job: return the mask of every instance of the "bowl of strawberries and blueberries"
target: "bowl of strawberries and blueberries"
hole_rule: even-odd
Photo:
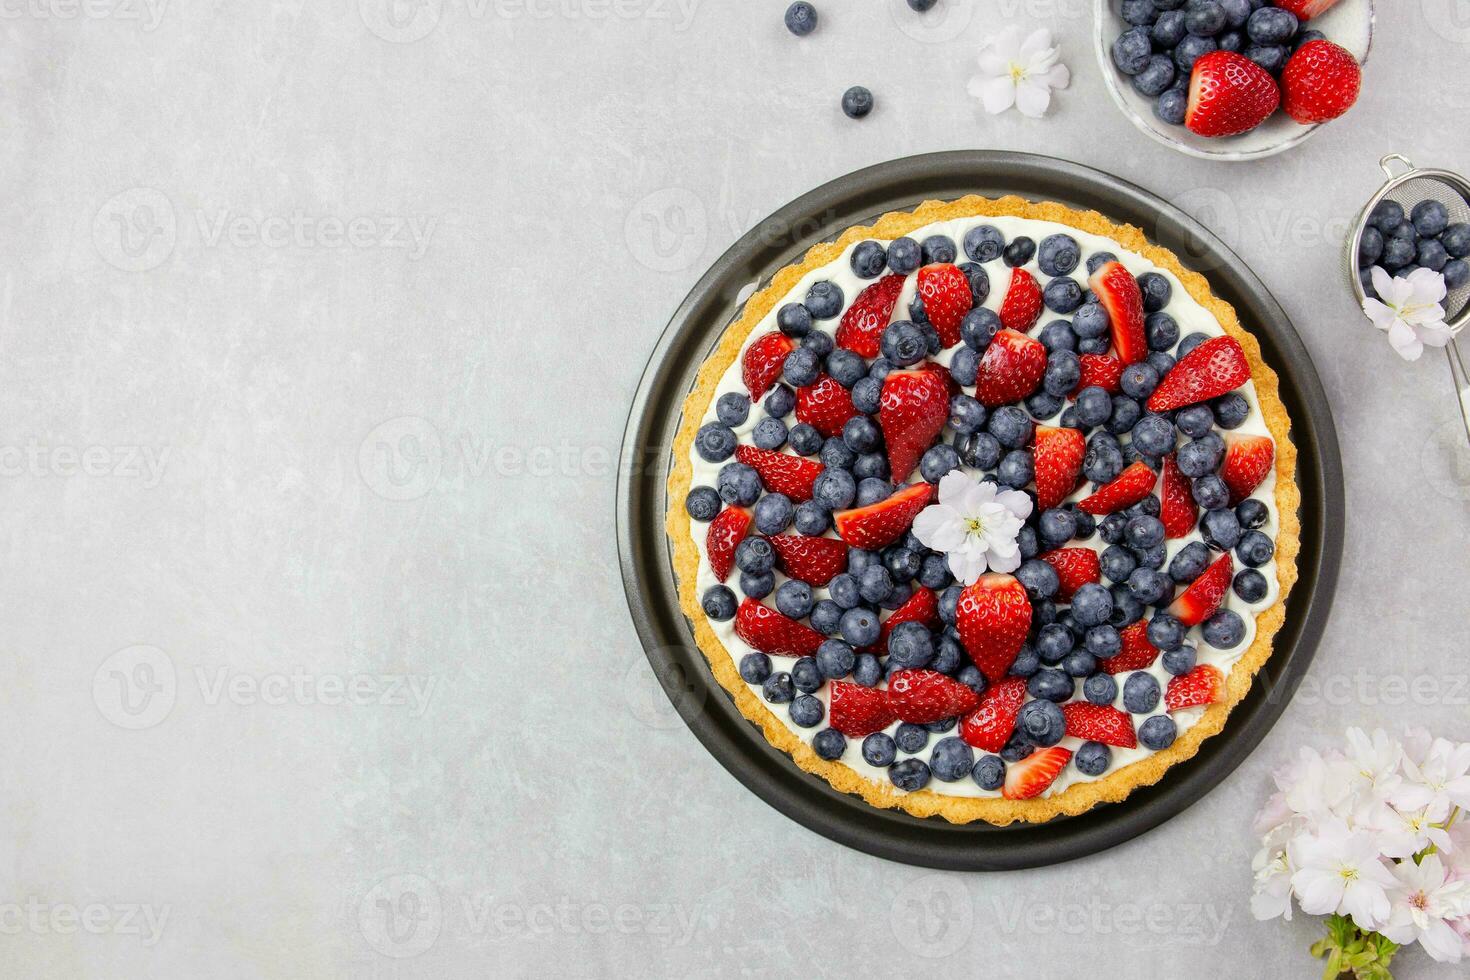
[[[1116,100],[1141,128],[1165,142],[1200,156],[1241,157],[1267,155],[1299,142],[1318,125],[1344,115],[1356,101],[1361,87],[1361,68],[1371,36],[1371,0],[1104,0],[1100,4],[1100,45],[1108,38],[1107,59],[1116,74],[1109,82]]]

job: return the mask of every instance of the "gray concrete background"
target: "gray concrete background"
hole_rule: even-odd
[[[0,501],[6,584],[0,591],[0,971],[8,976],[403,977],[803,974],[817,976],[980,969],[993,976],[1316,976],[1305,952],[1318,922],[1256,924],[1248,915],[1250,823],[1274,765],[1346,727],[1420,721],[1465,739],[1470,688],[1462,638],[1470,461],[1439,355],[1403,365],[1353,308],[1338,267],[1348,219],[1377,185],[1376,158],[1395,150],[1428,164],[1470,168],[1469,14],[1451,0],[1403,0],[1384,13],[1361,105],[1292,154],[1252,165],[1201,164],[1145,140],[1110,105],[1090,50],[1090,4],[1080,0],[998,0],[918,23],[897,0],[823,3],[821,31],[800,43],[780,27],[782,4],[675,0],[172,0],[15,0],[0,7],[0,178]],[[1207,219],[1277,293],[1317,361],[1341,433],[1350,521],[1342,585],[1312,678],[1253,757],[1211,795],[1163,828],[1101,856],[1005,877],[927,873],[840,848],[786,820],[740,787],[690,736],[655,688],[625,611],[612,538],[613,463],[629,398],[656,336],[685,291],[730,242],[791,197],[851,169],[897,156],[965,146],[1050,152],[1131,178]],[[964,90],[981,37],[1007,22],[1050,25],[1075,76],[1045,121],[986,117]],[[861,123],[842,117],[837,98],[853,82],[871,86],[879,108]],[[1398,965],[1403,978],[1460,976],[1413,953]]]

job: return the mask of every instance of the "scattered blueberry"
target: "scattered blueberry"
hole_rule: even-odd
[[[807,36],[817,27],[818,16],[815,8],[811,3],[799,0],[790,5],[785,12],[784,19],[785,25],[790,32],[797,36]]]
[[[863,86],[856,85],[847,89],[843,94],[841,101],[842,110],[850,118],[862,118],[871,112],[874,104],[874,99],[870,90]]]

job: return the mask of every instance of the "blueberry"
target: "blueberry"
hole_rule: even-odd
[[[764,406],[767,413],[774,417],[783,418],[790,414],[794,408],[796,399],[794,390],[787,385],[778,383],[771,390],[765,399]]]
[[[1132,444],[1142,452],[1151,456],[1161,456],[1171,452],[1175,449],[1176,438],[1174,426],[1166,418],[1156,415],[1149,415],[1140,419],[1132,429]]]
[[[839,758],[844,754],[846,747],[846,737],[840,732],[834,729],[828,728],[817,733],[813,740],[813,749],[820,758],[828,760],[834,760]]]
[[[1236,553],[1242,563],[1251,568],[1259,567],[1270,561],[1274,554],[1274,543],[1267,535],[1258,530],[1248,530],[1242,534],[1236,546]]]
[[[1228,430],[1236,429],[1245,422],[1250,413],[1250,406],[1245,397],[1237,392],[1231,392],[1214,400],[1212,407],[1215,420],[1221,428]]]
[[[1179,450],[1176,456],[1176,464],[1183,475],[1192,479],[1208,475],[1215,472],[1223,459],[1224,449],[1223,439],[1208,433],[1185,444]]]
[[[1059,581],[1056,571],[1048,564],[1038,559],[1032,559],[1023,563],[1015,572],[1016,577],[1026,589],[1029,597],[1033,600],[1049,598],[1054,595],[1059,587]]]
[[[984,351],[1001,327],[1001,323],[997,314],[993,311],[982,307],[970,310],[962,319],[960,326],[962,339],[968,348],[978,351]]]
[[[1269,510],[1265,503],[1255,498],[1248,498],[1236,506],[1236,515],[1242,529],[1254,529],[1263,526],[1269,518]]]
[[[862,118],[871,112],[874,104],[874,99],[870,90],[864,86],[856,85],[847,89],[842,95],[841,104],[843,112],[850,118]]]
[[[1132,25],[1147,25],[1152,23],[1157,15],[1156,5],[1153,0],[1123,0],[1121,7],[1121,15],[1124,21]]]
[[[1204,55],[1218,49],[1217,43],[1213,38],[1187,34],[1174,50],[1174,58],[1176,66],[1185,74],[1191,73],[1195,62]]]
[[[1186,28],[1190,34],[1202,37],[1212,37],[1224,29],[1228,20],[1226,9],[1216,0],[1188,0],[1184,7]]]
[[[810,694],[818,690],[824,682],[823,676],[813,657],[808,656],[798,658],[792,666],[791,673],[794,686],[798,691]]]
[[[1411,241],[1416,240],[1419,236],[1412,222],[1406,219],[1387,233],[1392,237],[1399,238]]]
[[[1058,547],[1068,542],[1076,534],[1077,524],[1075,512],[1062,508],[1050,508],[1040,515],[1037,526],[1042,545],[1048,550]]]
[[[935,778],[947,782],[954,782],[969,775],[974,765],[974,750],[960,738],[951,736],[939,740],[933,749],[930,760],[930,767]]]
[[[1115,435],[1121,435],[1130,431],[1142,417],[1142,407],[1138,402],[1121,393],[1111,396],[1111,411],[1106,424],[1108,431]]]
[[[1010,763],[1014,763],[1028,757],[1035,749],[1024,734],[1018,730],[1014,732],[999,754],[1001,759]]]
[[[892,737],[883,732],[875,732],[867,736],[862,743],[861,752],[863,759],[870,765],[880,768],[885,768],[893,763],[896,758],[897,747]]]
[[[1161,351],[1151,351],[1147,358],[1147,363],[1154,368],[1160,378],[1166,377],[1175,365],[1175,358],[1168,353]]]
[[[1160,696],[1159,682],[1150,674],[1143,671],[1137,671],[1130,674],[1123,685],[1123,704],[1126,710],[1134,714],[1146,714],[1156,709]]]
[[[1176,66],[1172,58],[1164,54],[1154,54],[1149,60],[1144,70],[1132,77],[1132,85],[1139,94],[1149,98],[1157,97],[1169,89],[1176,76]]]
[[[1039,339],[1050,355],[1054,355],[1060,351],[1074,352],[1077,344],[1077,338],[1069,322],[1058,319],[1046,324],[1039,333]]]
[[[1381,265],[1389,272],[1394,272],[1402,268],[1415,260],[1417,254],[1417,250],[1413,241],[1397,237],[1390,237],[1385,239],[1383,253],[1379,260]]]
[[[1167,600],[1172,599],[1173,593],[1173,584],[1169,577],[1159,570],[1148,567],[1139,567],[1132,572],[1127,581],[1128,592],[1142,605],[1158,605]]]
[[[1158,96],[1153,107],[1154,114],[1162,121],[1174,125],[1182,125],[1186,116],[1188,99],[1187,93],[1182,90],[1171,88]]]
[[[857,410],[868,415],[875,414],[879,411],[883,381],[870,375],[857,381],[852,387],[852,398],[854,406]]]
[[[828,639],[819,646],[815,655],[815,664],[822,677],[829,679],[839,679],[845,677],[854,671],[856,664],[856,658],[852,647],[846,642],[836,639]]]
[[[813,484],[813,501],[828,510],[841,510],[847,508],[856,496],[856,482],[854,477],[849,471],[827,467],[819,474]]]
[[[1044,274],[1054,277],[1069,275],[1080,264],[1080,247],[1075,238],[1065,233],[1055,233],[1042,239],[1038,247],[1037,262],[1040,269]]]
[[[1245,625],[1241,616],[1232,610],[1224,609],[1217,612],[1204,622],[1200,630],[1206,643],[1218,649],[1231,649],[1241,644],[1245,634]]]
[[[770,674],[762,684],[762,696],[769,703],[777,704],[790,702],[795,694],[794,687],[790,673],[782,672]]]
[[[1034,479],[1034,462],[1030,451],[1016,449],[1005,454],[997,467],[997,479],[1003,486],[1019,490],[1025,489]]]
[[[921,585],[932,590],[944,589],[951,583],[951,577],[946,560],[942,555],[930,554],[921,559],[920,570],[917,577]]]
[[[1444,204],[1437,200],[1430,199],[1422,201],[1415,205],[1410,214],[1410,218],[1418,234],[1427,238],[1434,238],[1442,234],[1449,227],[1449,214]]]
[[[797,388],[808,386],[814,383],[821,371],[822,359],[814,349],[801,347],[786,356],[783,369],[783,379],[791,386]]]
[[[1039,669],[1029,678],[1027,688],[1032,697],[1046,701],[1060,703],[1067,701],[1073,694],[1075,682],[1066,672],[1052,667],[1044,667]]]
[[[1039,390],[1026,398],[1025,403],[1027,412],[1036,420],[1047,420],[1058,414],[1061,410],[1065,400],[1064,396],[1054,395],[1045,390]]]
[[[1084,302],[1073,315],[1072,328],[1078,338],[1084,340],[1102,338],[1110,332],[1110,318],[1101,305],[1095,301]]]
[[[1137,561],[1132,552],[1120,544],[1113,544],[1103,550],[1099,557],[1099,561],[1101,572],[1108,580],[1115,582],[1124,582],[1137,566]]]
[[[1036,635],[1035,648],[1039,659],[1044,663],[1054,665],[1059,663],[1075,648],[1075,639],[1070,629],[1061,623],[1051,623],[1042,627]]]
[[[1145,312],[1150,313],[1156,313],[1164,309],[1168,304],[1172,295],[1172,287],[1168,279],[1159,272],[1146,272],[1138,277],[1137,281],[1143,296]]]
[[[1025,678],[1031,678],[1041,667],[1039,657],[1032,645],[1026,644],[1020,650],[1008,671],[1009,675]]]
[[[1238,519],[1232,510],[1211,510],[1200,519],[1201,535],[1207,545],[1219,551],[1228,551],[1236,546],[1242,534]]]
[[[1111,417],[1114,407],[1112,399],[1104,389],[1098,386],[1089,386],[1081,390],[1074,399],[1079,421],[1084,425],[1090,427],[1103,424]]]
[[[815,8],[811,3],[799,0],[790,5],[785,12],[784,19],[785,25],[790,32],[797,36],[807,36],[817,27],[818,16]]]
[[[1109,768],[1111,761],[1111,751],[1107,745],[1096,741],[1086,741],[1078,748],[1072,761],[1080,773],[1094,777],[1102,775]]]
[[[1267,580],[1261,572],[1253,568],[1247,568],[1238,573],[1235,577],[1233,583],[1233,588],[1237,596],[1247,603],[1257,603],[1265,598],[1269,589]]]
[[[711,520],[717,515],[721,508],[721,502],[718,492],[711,487],[705,486],[697,486],[692,488],[686,497],[685,505],[687,513],[695,521],[706,522]]]
[[[972,302],[977,307],[984,303],[990,294],[990,283],[988,274],[982,266],[973,262],[964,262],[957,267],[965,274],[970,285]]]
[[[1004,448],[1018,449],[1030,443],[1035,426],[1025,411],[1014,405],[1007,405],[996,409],[992,412],[987,426],[989,433],[995,437]]]
[[[1177,733],[1176,723],[1168,715],[1155,715],[1145,720],[1138,728],[1138,740],[1144,747],[1157,751],[1168,748],[1175,740]]]
[[[812,694],[808,693],[799,695],[793,700],[789,709],[789,715],[792,721],[800,727],[809,728],[814,727],[822,721],[825,713],[825,708],[822,702]]]
[[[870,476],[859,480],[854,506],[863,507],[882,501],[891,495],[894,488],[885,478]],[[869,460],[882,461],[882,456],[877,452],[860,458],[859,463]],[[855,471],[864,468],[860,466],[855,468]],[[886,461],[883,466],[886,470]]]
[[[968,230],[963,239],[963,247],[967,256],[974,261],[981,263],[992,261],[1000,257],[1005,246],[1005,238],[998,229],[990,225],[980,225]]]
[[[753,510],[754,520],[757,530],[763,534],[774,535],[785,531],[790,525],[794,516],[794,506],[789,498],[783,494],[773,493],[764,496],[758,500]]]
[[[889,772],[890,779],[897,788],[909,792],[914,792],[924,788],[930,782],[931,773],[929,766],[919,759],[909,758],[890,767]]]
[[[990,791],[998,790],[1004,785],[1006,768],[1004,760],[995,755],[984,755],[975,762],[971,775],[975,782],[980,788]]]
[[[1374,207],[1369,216],[1368,223],[1377,228],[1386,235],[1399,226],[1405,219],[1404,207],[1392,199],[1384,198]]]
[[[854,647],[867,647],[877,642],[880,632],[880,624],[877,614],[865,608],[855,607],[844,612],[840,622],[840,630],[844,638]]]
[[[959,452],[952,445],[941,443],[928,449],[920,459],[920,473],[925,481],[936,484],[946,474],[961,467]]]
[[[1058,277],[1049,281],[1043,289],[1043,301],[1047,309],[1060,314],[1071,313],[1081,305],[1083,300],[1083,289],[1077,282],[1069,277]]]
[[[1371,225],[1366,225],[1360,235],[1358,245],[1358,257],[1360,265],[1367,267],[1376,263],[1381,255],[1384,247],[1384,236],[1377,228]]]
[[[1111,46],[1111,53],[1114,64],[1121,73],[1132,76],[1142,72],[1148,65],[1152,52],[1152,44],[1149,27],[1139,25],[1132,28],[1118,37]]]
[[[877,277],[883,270],[887,262],[886,251],[882,245],[872,240],[865,240],[854,247],[850,254],[850,264],[853,271],[860,279],[871,279]]]
[[[738,462],[730,462],[721,468],[717,476],[716,486],[722,500],[729,504],[747,507],[753,505],[761,492],[761,486],[758,475],[752,467]]]
[[[876,423],[870,418],[863,416],[854,416],[844,424],[842,435],[844,444],[855,453],[862,454],[873,452],[881,444],[882,435]]]
[[[978,432],[964,438],[962,443],[958,446],[962,461],[965,465],[982,470],[991,470],[998,465],[1002,451],[999,443],[990,433]]]
[[[1197,439],[1207,435],[1211,432],[1214,426],[1214,415],[1207,405],[1193,405],[1180,410],[1175,417],[1175,424],[1183,434]]]
[[[753,652],[745,655],[740,659],[738,670],[743,680],[750,684],[762,684],[771,674],[771,661],[769,656],[760,652]]]
[[[1251,40],[1260,45],[1274,45],[1287,43],[1297,31],[1299,24],[1297,17],[1288,11],[1277,7],[1262,7],[1251,14],[1246,23],[1246,31]]]
[[[1034,240],[1025,236],[1019,236],[1006,245],[1002,253],[1003,260],[1007,266],[1014,268],[1022,266],[1029,262],[1035,254],[1037,246]]]
[[[1096,673],[1086,678],[1083,684],[1083,694],[1088,702],[1099,705],[1110,705],[1115,702],[1117,695],[1117,683],[1111,675],[1104,673]]]
[[[953,263],[957,255],[955,242],[947,236],[936,234],[925,238],[920,245],[923,264],[948,263]]]
[[[721,622],[730,620],[735,615],[737,603],[733,591],[726,586],[717,584],[709,588],[703,595],[701,601],[701,608],[710,619]]]
[[[1151,27],[1150,36],[1154,49],[1167,52],[1171,50],[1183,39],[1187,32],[1184,12],[1180,10],[1171,10],[1161,12]]]
[[[968,347],[962,347],[955,351],[950,364],[950,373],[955,383],[961,387],[969,387],[975,384],[982,355],[977,351]]]
[[[890,362],[901,367],[911,366],[924,359],[928,351],[928,343],[923,331],[911,321],[901,320],[889,325],[883,332],[880,339],[880,348],[883,355]]]
[[[832,636],[839,631],[842,607],[830,599],[823,599],[816,603],[810,615],[810,623],[812,627],[824,636]]]
[[[754,428],[751,435],[752,441],[757,448],[770,451],[780,449],[786,444],[788,435],[787,427],[783,421],[775,418],[768,417],[761,420]],[[788,364],[792,360],[788,357]]]
[[[1448,289],[1458,289],[1470,284],[1470,262],[1464,259],[1454,259],[1446,262],[1440,270]]]
[[[1450,256],[1454,258],[1463,258],[1470,257],[1470,223],[1460,222],[1448,226],[1440,236],[1440,241]]]
[[[1170,562],[1168,571],[1170,576],[1176,583],[1183,584],[1195,581],[1206,569],[1211,559],[1209,548],[1200,541],[1188,543],[1178,551]]]
[[[1060,707],[1050,700],[1040,699],[1026,702],[1022,707],[1017,720],[1018,729],[1023,732],[1031,743],[1043,747],[1057,744],[1065,734],[1065,717]]]
[[[935,655],[935,645],[933,637],[929,630],[920,622],[903,622],[892,630],[888,639],[887,650],[890,665],[896,664],[903,668],[919,668],[928,666]]]
[[[1115,437],[1108,433],[1097,433],[1088,441],[1083,462],[1083,472],[1087,479],[1099,484],[1105,484],[1118,476],[1124,468],[1124,461],[1122,451]],[[1083,395],[1090,389],[1085,389]]]
[[[828,590],[832,600],[843,610],[851,610],[860,605],[862,600],[858,585],[856,574],[852,572],[845,572],[834,576],[828,584]]]
[[[695,448],[701,458],[708,462],[721,462],[729,458],[734,452],[738,440],[732,429],[723,422],[715,421],[704,424],[698,431],[695,438]]]
[[[889,246],[887,252],[887,260],[889,268],[893,273],[905,275],[916,270],[922,263],[922,254],[918,242],[907,236],[894,240]]]
[[[1152,646],[1162,651],[1177,649],[1183,643],[1186,631],[1184,626],[1177,618],[1164,612],[1157,612],[1150,621],[1146,630],[1147,639]]]
[[[1094,516],[1084,511],[1078,510],[1071,504],[1066,505],[1073,512],[1076,524],[1076,529],[1073,537],[1078,540],[1086,540],[1092,537],[1096,530],[1097,523]]]
[[[1416,261],[1418,266],[1436,271],[1441,271],[1449,260],[1448,254],[1441,243],[1434,239],[1422,239],[1417,242]]]
[[[971,396],[962,393],[954,396],[950,403],[949,427],[959,434],[966,435],[979,431],[985,426],[989,412],[982,403]]]
[[[927,744],[929,740],[929,732],[923,726],[909,723],[904,723],[899,725],[895,735],[897,746],[906,753],[912,754],[921,751]]]
[[[1181,676],[1188,673],[1194,668],[1197,658],[1197,652],[1195,648],[1187,644],[1176,649],[1163,653],[1161,660],[1162,665],[1167,672],[1175,676]]]
[[[1086,583],[1077,589],[1073,597],[1071,609],[1074,618],[1081,626],[1091,626],[1100,625],[1107,622],[1112,611],[1113,604],[1111,595],[1105,587],[1095,583]]]
[[[1250,0],[1218,0],[1226,15],[1226,26],[1233,29],[1240,28],[1244,26],[1255,7]]]
[[[1122,646],[1121,636],[1114,626],[1106,624],[1089,628],[1084,638],[1084,645],[1088,653],[1097,658],[1104,659],[1114,656],[1121,652]]]
[[[815,319],[830,319],[836,317],[841,311],[844,304],[844,294],[840,287],[827,279],[814,283],[808,290],[804,304]]]
[[[1089,275],[1096,272],[1100,268],[1107,263],[1117,261],[1117,257],[1114,253],[1107,251],[1100,251],[1090,255],[1086,263],[1086,268]]]
[[[1159,375],[1156,369],[1145,361],[1131,364],[1124,368],[1120,380],[1120,385],[1123,393],[1134,399],[1142,400],[1147,398],[1158,385]],[[1169,432],[1169,451],[1173,448],[1172,424],[1166,419],[1161,419]],[[1151,416],[1142,420],[1148,422],[1150,418],[1160,418],[1156,416]],[[1135,431],[1135,441],[1137,436]]]
[[[730,427],[735,427],[741,425],[747,421],[750,408],[750,399],[746,394],[739,392],[727,392],[716,401],[716,413],[720,422]]]
[[[1192,497],[1202,507],[1207,510],[1216,510],[1227,506],[1229,501],[1229,490],[1222,478],[1215,474],[1208,474],[1192,481]]]

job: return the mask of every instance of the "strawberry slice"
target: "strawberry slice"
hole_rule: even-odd
[[[1012,576],[1005,574],[986,574],[965,589],[958,603],[956,625],[962,643],[989,683],[996,683],[1005,676],[1025,641],[1031,620],[1032,608],[1024,587]]]
[[[1113,345],[1123,366],[1146,359],[1149,353],[1145,333],[1143,298],[1136,279],[1120,262],[1113,261],[1101,265],[1089,278],[1089,285],[1109,316]]]
[[[920,669],[907,669],[895,672],[890,678],[887,692],[889,702],[898,718],[912,724],[925,724],[969,712],[979,703],[979,697],[971,688],[935,671]]]
[[[1215,703],[1222,700],[1225,694],[1225,677],[1219,669],[1209,664],[1199,664],[1186,674],[1174,677],[1168,683],[1164,698],[1165,705],[1170,712]]]
[[[1137,744],[1135,729],[1128,714],[1110,705],[1098,705],[1083,701],[1064,704],[1062,709],[1066,724],[1066,735],[1117,747],[1134,748]]]
[[[1025,268],[1013,268],[1010,282],[998,313],[1003,328],[1024,333],[1034,326],[1041,314],[1043,305],[1043,293],[1036,279]]]
[[[1085,454],[1085,440],[1081,432],[1076,429],[1038,426],[1035,431],[1033,451],[1035,484],[1037,489],[1037,507],[1043,510],[1058,506],[1075,489]]]
[[[1186,626],[1195,626],[1214,614],[1223,602],[1230,588],[1233,574],[1233,561],[1228,551],[1218,559],[1169,606],[1168,612]]]
[[[755,469],[768,492],[785,494],[797,503],[811,498],[814,482],[825,467],[819,462],[776,451],[764,450],[752,446],[738,445],[735,454],[737,460]]]
[[[831,726],[848,737],[859,738],[887,728],[897,718],[884,689],[866,687],[854,683],[834,680],[830,685],[830,697],[829,718]]]
[[[1178,469],[1174,454],[1169,454],[1163,461],[1160,495],[1161,499],[1160,519],[1164,525],[1166,538],[1179,538],[1188,535],[1195,527],[1198,509],[1193,496],[1190,482]]]
[[[830,438],[841,434],[844,424],[858,413],[853,404],[849,390],[824,373],[811,385],[798,388],[795,411],[798,421],[812,425],[825,437]]]
[[[1057,572],[1060,584],[1055,600],[1066,604],[1083,584],[1100,583],[1101,575],[1098,553],[1089,547],[1059,548],[1039,557]]]
[[[1236,52],[1216,50],[1199,57],[1193,65],[1184,124],[1190,131],[1204,137],[1221,137],[1239,134],[1255,128],[1275,111],[1280,101],[1280,91],[1275,80],[1266,70]]]
[[[886,651],[888,638],[895,627],[905,622],[919,622],[932,630],[938,627],[940,621],[938,613],[938,597],[933,591],[923,586],[918,586],[912,595],[889,616],[881,625],[879,641],[871,648],[867,648],[864,652],[879,652]]]
[[[921,455],[930,447],[941,432],[948,417],[950,389],[938,372],[927,370],[891,371],[883,381],[878,418],[887,448],[891,478],[895,482],[903,482],[916,466]]]
[[[1004,799],[1018,800],[1029,799],[1040,795],[1052,784],[1071,758],[1073,752],[1060,746],[1037,750],[1026,757],[1008,765],[1002,795]]]
[[[1345,48],[1324,39],[1315,39],[1301,46],[1289,59],[1282,72],[1283,108],[1292,119],[1305,125],[1329,121],[1343,115],[1357,100],[1361,87],[1362,73],[1356,57]]]
[[[870,359],[879,356],[881,335],[889,324],[893,309],[904,285],[905,276],[890,273],[861,290],[842,318],[834,338],[837,345]]]
[[[1148,668],[1155,662],[1160,652],[1150,644],[1147,638],[1147,623],[1141,620],[1121,630],[1122,650],[1113,657],[1101,659],[1098,663],[1099,667],[1103,672],[1114,675]]]
[[[993,753],[1001,751],[1011,736],[1021,707],[1027,696],[1027,685],[1024,678],[1008,677],[985,690],[976,709],[962,719],[959,728],[960,737],[971,746]]]
[[[973,298],[968,278],[956,265],[945,263],[937,263],[922,267],[917,273],[917,291],[923,302],[925,314],[938,333],[944,348],[952,347],[961,341],[960,322],[973,305]]]
[[[802,581],[814,586],[824,586],[836,575],[845,570],[848,558],[848,547],[842,542],[834,538],[782,534],[768,537],[780,560],[782,569],[788,577]]]
[[[735,634],[751,647],[767,654],[796,657],[813,655],[826,638],[815,630],[747,596],[737,609],[734,625]]]
[[[1229,506],[1235,506],[1245,499],[1259,486],[1271,469],[1274,459],[1274,442],[1267,436],[1228,434],[1226,438],[1227,448],[1220,470],[1220,476],[1230,490]]]
[[[736,548],[746,536],[751,522],[750,512],[738,506],[726,506],[711,522],[707,531],[706,550],[711,569],[719,581],[725,581],[731,568]]]
[[[836,512],[833,521],[837,532],[844,542],[852,546],[868,550],[876,550],[887,546],[908,531],[916,515],[932,500],[935,485],[921,482],[902,488],[886,499],[870,505]]]
[[[1307,21],[1314,17],[1319,16],[1338,2],[1338,0],[1275,0],[1274,5],[1290,12],[1296,16],[1299,21]]]
[[[1250,378],[1250,370],[1244,351],[1236,340],[1229,336],[1219,336],[1203,342],[1178,361],[1163,379],[1146,403],[1149,410],[1162,413],[1214,398],[1232,391]]]
[[[753,400],[759,400],[764,394],[780,377],[786,357],[795,347],[794,342],[782,333],[773,331],[755,339],[746,349],[742,363],[742,379]]]
[[[1121,389],[1120,381],[1125,366],[1119,358],[1111,354],[1082,354],[1079,358],[1081,369],[1081,378],[1071,394],[1074,398],[1084,388],[1095,386],[1100,387],[1110,394],[1117,394]]]
[[[1031,394],[1041,380],[1046,368],[1046,350],[1040,342],[1022,333],[1008,329],[998,331],[982,358],[978,371],[975,397],[988,407],[996,407],[1016,402]]]
[[[1100,488],[1077,504],[1078,509],[1094,515],[1105,515],[1132,505],[1150,494],[1158,475],[1141,460],[1130,465],[1114,480]]]

